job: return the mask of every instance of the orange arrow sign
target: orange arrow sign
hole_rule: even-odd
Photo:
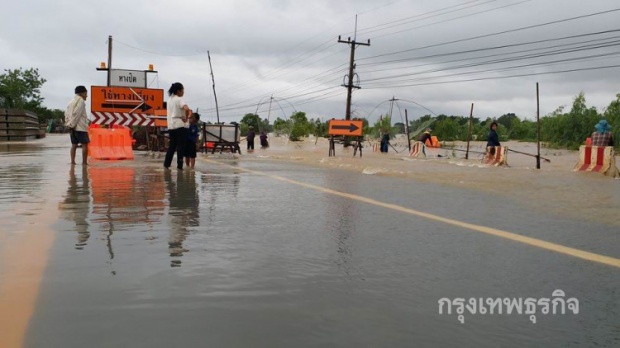
[[[363,126],[363,121],[355,120],[329,120],[329,129],[328,131],[329,135],[359,136],[362,136]]]
[[[163,89],[151,89],[127,87],[119,87],[91,86],[91,112],[110,112],[133,113],[140,113],[151,114],[153,109],[163,109],[164,93]]]

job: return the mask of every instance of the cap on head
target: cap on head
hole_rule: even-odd
[[[86,93],[87,91],[86,87],[81,85],[76,87],[75,88],[75,94]]]

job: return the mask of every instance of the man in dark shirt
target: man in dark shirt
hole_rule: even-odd
[[[426,141],[428,140],[429,144],[429,146],[432,146],[432,137],[430,133],[432,131],[431,128],[427,128],[425,132],[419,136],[418,141],[419,141],[426,145]]]
[[[252,126],[250,126],[247,135],[247,150],[250,151],[250,150],[253,151],[254,149],[254,142],[255,134],[254,127]]]

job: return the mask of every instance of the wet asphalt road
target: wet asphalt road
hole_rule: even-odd
[[[546,347],[620,347],[620,268],[594,262],[374,204],[379,202],[504,231],[619,259],[620,232],[610,226],[587,223],[539,212],[506,198],[469,190],[419,183],[410,179],[390,178],[296,164],[246,158],[198,162],[196,171],[164,171],[159,159],[138,155],[132,162],[101,162],[69,169],[67,143],[52,137],[36,144],[0,145],[0,214],[4,226],[0,235],[0,253],[7,253],[19,239],[22,229],[51,206],[55,207],[49,233],[53,234],[34,306],[24,337],[25,347]],[[551,298],[556,288],[579,301],[579,314],[542,314],[539,306],[534,324],[528,314],[485,314],[473,314],[465,308],[463,325],[454,305],[451,314],[439,314],[439,299],[536,298]],[[10,285],[11,261],[0,264],[0,281]],[[353,199],[336,193],[349,193],[368,200]]]

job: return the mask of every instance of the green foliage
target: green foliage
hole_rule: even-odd
[[[299,141],[302,137],[307,136],[310,132],[311,128],[308,121],[305,112],[296,112],[291,115],[290,119],[292,123],[291,130],[289,137],[290,141]]]
[[[0,108],[12,108],[29,110],[35,112],[40,109],[43,99],[40,95],[40,89],[46,80],[39,76],[38,69],[32,68],[26,70],[21,68],[17,69],[4,69],[5,73],[0,75]]]
[[[270,132],[272,129],[267,119],[261,119],[257,114],[249,113],[244,116],[240,122],[240,127],[241,135],[247,135],[250,126],[253,126],[256,133],[261,131]]]
[[[274,132],[278,135],[283,134],[288,134],[290,131],[291,122],[287,120],[284,120],[278,117],[274,122],[273,127]]]
[[[372,138],[377,138],[381,137],[384,133],[389,133],[391,138],[397,133],[397,129],[391,126],[391,118],[386,115],[381,115],[379,119],[375,123],[368,133]]]
[[[551,114],[541,119],[541,139],[549,143],[553,146],[574,149],[578,149],[580,145],[584,143],[585,139],[591,135],[594,126],[602,117],[594,107],[587,108],[585,97],[582,91],[574,100],[570,112],[562,114],[563,108],[559,108]]]

